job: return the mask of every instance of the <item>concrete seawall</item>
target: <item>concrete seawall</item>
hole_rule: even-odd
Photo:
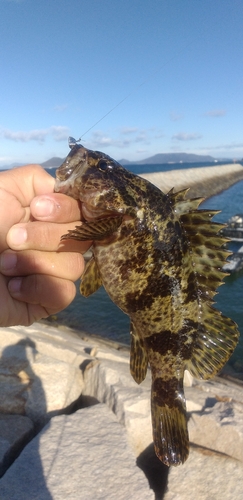
[[[237,182],[243,179],[243,166],[240,164],[228,164],[224,165],[196,168],[192,168],[162,172],[151,173],[145,174],[141,174],[141,177],[145,178],[158,187],[166,194],[172,187],[177,191],[190,187],[188,195],[190,198],[203,196],[203,197],[208,198],[226,189]]]
[[[42,323],[36,323],[29,327],[0,328],[0,500],[153,500],[219,500],[243,500],[243,394],[241,381],[234,383],[218,377],[208,381],[194,380],[187,372],[184,380],[190,442],[190,457],[183,466],[168,469],[155,455],[153,446],[150,404],[151,374],[149,369],[146,379],[138,386],[130,375],[129,350],[120,346],[111,346],[106,340],[88,336],[84,334],[82,338],[70,329],[61,327],[57,329]]]

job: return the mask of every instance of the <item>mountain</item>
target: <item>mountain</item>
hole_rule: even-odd
[[[59,157],[52,157],[52,158],[40,164],[44,168],[46,168],[59,167],[63,162],[65,160]]]
[[[132,162],[126,159],[122,159],[118,160],[118,163],[122,165],[127,165],[131,163],[135,163],[136,162]]]
[[[122,165],[134,163],[132,164],[154,164],[173,163],[177,163],[181,162],[185,163],[200,162],[215,162],[215,158],[211,156],[207,155],[201,155],[184,153],[180,152],[181,153],[163,153],[157,154],[143,160],[130,162],[124,159],[119,161]]]
[[[141,165],[146,164],[153,164],[176,163],[190,163],[211,162],[212,164],[216,162],[231,162],[233,159],[221,158],[215,159],[214,157],[207,155],[200,155],[189,153],[191,154],[181,152],[179,153],[163,153],[157,154],[139,161],[130,161],[124,158],[117,161],[122,165],[139,164]],[[44,168],[54,168],[58,167],[63,163],[64,159],[59,157],[53,157],[48,160],[40,164]],[[13,163],[10,165],[1,165],[0,170],[5,169],[15,168],[16,166],[20,166],[25,165],[22,163]],[[37,161],[33,159],[33,164]]]

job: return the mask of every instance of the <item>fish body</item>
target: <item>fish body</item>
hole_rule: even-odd
[[[189,451],[189,440],[187,426],[186,404],[183,387],[183,376],[186,368],[194,377],[207,379],[215,375],[224,365],[232,353],[237,343],[239,334],[235,323],[212,307],[213,297],[225,274],[221,270],[228,254],[222,247],[226,240],[217,235],[222,226],[211,221],[215,211],[197,210],[202,199],[187,200],[187,190],[165,194],[152,184],[128,171],[104,153],[89,150],[80,145],[75,144],[64,162],[58,170],[55,190],[69,195],[82,202],[83,224],[63,237],[93,241],[93,257],[88,263],[82,277],[80,291],[86,297],[103,285],[111,298],[131,319],[131,344],[130,367],[133,378],[138,384],[144,380],[149,364],[152,376],[151,404],[153,436],[156,454],[165,465],[178,465],[187,459]]]

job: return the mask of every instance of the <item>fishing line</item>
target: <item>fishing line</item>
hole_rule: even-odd
[[[161,66],[150,74],[144,81],[137,85],[136,85],[134,89],[132,90],[121,100],[106,113],[96,122],[87,130],[82,134],[80,139],[79,140],[91,130],[99,123],[111,113],[133,94],[150,80],[164,68],[174,60],[178,58],[179,56],[185,52],[187,48],[194,44],[195,40],[194,38],[192,41],[187,44],[177,53],[167,61]],[[204,34],[204,32],[196,38],[196,40],[200,39]]]

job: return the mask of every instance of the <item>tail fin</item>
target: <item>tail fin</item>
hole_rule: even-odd
[[[153,437],[156,455],[166,466],[176,466],[185,462],[189,454],[189,439],[187,425],[186,406],[183,391],[172,399],[170,394],[170,399],[167,405],[166,401],[158,401],[158,399],[153,391],[153,385],[152,388],[152,392],[151,407],[152,415]]]

